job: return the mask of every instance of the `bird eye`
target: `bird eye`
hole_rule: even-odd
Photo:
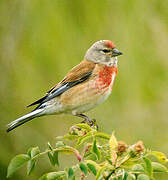
[[[102,51],[105,53],[109,53],[111,51],[108,49],[103,49]]]

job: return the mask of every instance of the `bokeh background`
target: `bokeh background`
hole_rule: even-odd
[[[131,144],[139,140],[143,140],[147,147],[157,150],[162,151],[168,155],[168,57],[168,9],[167,11],[168,0],[161,1],[155,0],[145,1],[147,0],[120,0],[116,1],[112,0],[97,1],[75,0],[71,1],[61,0],[39,0],[41,1],[27,0],[23,1],[19,0],[1,0],[0,3],[0,179],[4,180],[6,175],[6,168],[11,158],[17,154],[25,153],[29,147],[35,146],[39,146],[41,150],[45,150],[48,141],[54,144],[56,135],[64,135],[73,124],[82,121],[76,117],[68,115],[63,115],[43,117],[32,121],[10,133],[5,132],[7,123],[30,111],[26,106],[41,97],[54,85],[62,79],[69,69],[80,62],[89,46],[96,41],[102,39],[108,39],[113,41],[124,54],[123,56],[119,57],[119,67],[118,76],[115,83],[112,94],[106,102],[88,113],[89,116],[97,119],[100,129],[106,133],[110,133],[115,130],[117,138]],[[26,177],[26,167],[17,171],[11,180],[35,180],[43,174],[55,170],[50,165],[47,158],[43,157],[31,177]],[[72,159],[67,156],[61,158],[63,165],[69,165]],[[168,178],[165,174],[158,178],[164,180]]]

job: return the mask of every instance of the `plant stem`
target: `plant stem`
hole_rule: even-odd
[[[81,157],[79,153],[80,152],[75,149],[69,146],[65,146],[65,147],[58,148],[51,150],[47,150],[38,154],[30,159],[31,160],[37,159],[37,158],[50,152],[62,151],[66,152],[65,151],[74,153],[78,160],[81,161],[82,158]]]

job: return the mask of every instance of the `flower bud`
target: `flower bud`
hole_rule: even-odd
[[[122,141],[118,141],[118,145],[117,150],[118,155],[120,155],[125,152],[126,152],[126,151],[128,147],[126,143]]]
[[[139,154],[143,152],[144,152],[144,146],[142,141],[138,141],[135,145],[135,147],[134,148],[136,153]]]

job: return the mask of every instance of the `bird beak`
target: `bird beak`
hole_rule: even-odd
[[[113,48],[112,51],[112,57],[118,56],[124,54],[118,50],[119,49]]]

